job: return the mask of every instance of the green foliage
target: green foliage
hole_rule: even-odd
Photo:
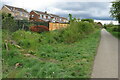
[[[12,39],[17,42],[17,44],[23,47],[23,48],[30,49],[32,48],[32,50],[37,48],[38,43],[40,43],[40,40],[39,42],[41,35],[37,34],[38,33],[33,33],[28,31],[20,30],[17,31],[12,34]],[[36,45],[36,46],[35,47],[35,45]],[[33,48],[33,46],[34,46],[34,47]]]
[[[81,21],[86,21],[87,22],[94,23],[94,20],[92,19],[81,19]]]
[[[120,29],[119,25],[115,25],[110,24],[106,25],[107,26],[107,30],[115,36],[119,38],[120,40]]]
[[[117,1],[112,2],[111,12],[110,10],[111,14],[111,16],[117,20],[118,20],[120,24],[120,1],[115,0]]]
[[[93,23],[95,28],[98,29],[102,28],[104,26],[99,23]]]
[[[7,51],[4,47],[2,52],[3,56],[3,77],[6,78],[90,78],[91,73],[92,69],[93,62],[96,50],[96,48],[97,48],[100,36],[100,31],[97,31],[93,23],[83,22],[73,22],[66,28],[62,29],[48,32],[44,32],[40,34],[31,32],[29,31],[19,30],[9,35],[6,34],[6,30],[3,31],[3,46],[6,41],[4,40],[7,40],[9,50]],[[22,48],[18,48],[13,45],[10,41],[15,41],[15,44],[20,46]],[[6,35],[11,37],[9,39],[5,37],[7,36]],[[16,64],[19,63],[20,65],[16,67]]]
[[[69,28],[65,29],[65,30],[62,34],[62,38],[65,43],[72,43],[81,39],[87,35],[93,32],[94,30],[93,24],[84,22],[73,22],[70,24],[71,25],[67,27]]]
[[[14,18],[10,15],[12,14],[2,13],[2,29],[8,30],[12,32],[15,31],[16,31],[16,24]]]
[[[48,43],[50,44],[63,43],[61,42],[66,43],[72,43],[77,41],[83,38],[89,34],[93,32],[94,32],[95,29],[94,24],[85,22],[71,22],[70,26],[67,27],[69,28],[54,31],[41,33],[40,35],[36,33],[33,33],[28,31],[26,32],[27,31],[22,31],[20,30],[14,33],[13,35],[13,39],[18,42],[18,44],[25,47],[25,45],[27,49],[28,48],[33,45],[38,45],[33,43],[38,42],[42,44],[48,44]],[[33,38],[37,40],[35,42],[33,39]],[[32,36],[35,34],[36,34],[36,36]]]
[[[31,26],[35,26],[35,24],[33,23],[27,25],[30,29]]]
[[[3,67],[3,77],[6,78],[90,78],[90,75],[92,71],[92,67],[96,50],[100,37],[100,31],[95,31],[95,32],[89,35],[85,38],[77,42],[70,44],[59,43],[55,44],[51,44],[45,43],[47,44],[43,44],[36,42],[36,43],[41,45],[36,45],[32,46],[34,49],[34,46],[37,46],[37,52],[33,54],[35,54],[37,55],[33,57],[31,56],[27,57],[23,55],[24,53],[24,52],[16,48],[8,50],[10,51],[8,52],[5,50],[3,50],[3,60],[4,58]],[[36,37],[38,37],[42,34],[32,33],[32,35],[31,35],[28,33],[30,32],[20,31],[16,32],[15,32],[13,36],[16,39],[14,40],[24,39],[24,36],[17,36],[19,32],[19,33],[23,34],[22,33],[28,36],[33,40],[36,40]],[[16,63],[20,63],[21,65],[16,68],[15,67]],[[42,33],[43,35],[47,35],[47,33]],[[33,55],[32,51],[29,52]],[[53,37],[55,34],[52,32],[50,33],[53,33]],[[35,36],[34,38],[32,37]],[[28,48],[23,48],[26,49]]]
[[[31,26],[35,26],[36,25],[35,22],[31,22],[27,20],[16,20],[17,26],[17,30],[22,30],[20,29],[28,31]]]
[[[72,21],[72,14],[69,14],[69,20]]]

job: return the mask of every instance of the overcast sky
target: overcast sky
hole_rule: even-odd
[[[113,0],[73,0],[75,1],[69,0],[59,0],[61,1],[55,0],[2,0],[2,3],[0,3],[1,7],[0,5],[1,8],[2,6],[2,5],[6,4],[9,5],[23,8],[29,11],[30,12],[32,10],[44,11],[48,11],[48,13],[56,14],[63,17],[68,17],[68,15],[69,13],[73,15],[73,17],[80,18],[80,19],[83,18],[90,18],[98,20],[112,20],[112,18],[110,16],[109,9],[110,11],[111,3],[109,3]]]

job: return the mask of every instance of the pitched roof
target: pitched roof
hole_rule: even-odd
[[[60,16],[53,14],[49,14],[55,17],[59,17]]]
[[[58,15],[46,13],[45,12],[33,10],[35,12],[39,14],[43,14],[56,17],[60,17]]]
[[[41,14],[50,15],[44,12],[33,10],[31,10],[39,14]]]
[[[58,15],[46,13],[41,11],[31,10],[33,11],[37,13],[37,14],[41,14],[48,15],[54,17],[58,17],[64,19],[68,20],[66,19],[68,18],[58,16]]]
[[[60,17],[60,18],[65,19],[67,20],[68,19],[64,17]]]
[[[23,12],[30,13],[28,12],[22,8],[15,7],[7,5],[4,5],[11,10],[13,12],[15,10]]]

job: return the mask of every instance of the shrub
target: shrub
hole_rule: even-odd
[[[104,26],[102,24],[98,22],[99,23],[94,23],[94,27],[97,29],[102,28]]]
[[[41,44],[45,44],[50,43],[48,44],[54,43],[54,44],[63,42],[66,43],[72,43],[77,41],[85,37],[89,34],[93,32],[94,32],[94,30],[95,28],[93,23],[83,22],[71,22],[69,26],[66,28],[58,30],[48,32],[44,32],[42,31],[48,31],[48,28],[45,26],[33,26],[29,29],[32,31],[40,33],[41,31],[42,33],[40,34],[34,33],[27,31],[28,32],[21,30],[17,31],[13,33],[12,37],[13,37],[15,41],[17,41],[20,46],[29,47],[35,46],[36,42],[39,42]]]
[[[120,32],[120,28],[116,26],[112,29],[112,30],[116,32]]]
[[[16,27],[16,23],[12,15],[10,15],[12,14],[2,13],[2,29],[8,30],[12,32],[13,32],[17,30]]]
[[[111,27],[115,26],[112,24],[114,23],[109,23],[111,24],[104,24],[104,28]]]
[[[19,30],[15,32],[12,34],[12,38],[15,42],[16,41],[17,44],[23,48],[28,48],[26,49],[30,48],[33,49],[31,50],[36,49],[37,45],[40,45],[38,44],[39,40],[40,38],[41,40],[40,36],[41,38],[41,35],[37,33],[33,33],[29,31]]]
[[[92,19],[81,19],[81,21],[86,21],[92,23],[94,23],[94,20]]]
[[[92,23],[82,22],[73,22],[69,25],[71,26],[67,26],[69,27],[65,29],[62,33],[63,34],[59,34],[62,35],[62,38],[65,43],[72,43],[78,40],[83,38],[84,37],[88,34],[92,33],[94,30],[94,25]]]
[[[31,31],[40,33],[45,31],[49,31],[49,30],[46,26],[40,25],[36,26],[34,26],[30,27],[30,29]]]
[[[95,31],[94,30],[95,28],[93,23],[83,22],[71,22],[69,26],[66,28],[54,31],[51,31],[47,33],[43,33],[42,35],[44,38],[44,40],[42,41],[49,43],[58,43],[56,42],[60,43],[58,42],[62,43],[60,42],[68,43],[72,43],[77,41],[81,39],[91,33]]]

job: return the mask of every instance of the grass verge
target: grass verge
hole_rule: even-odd
[[[22,48],[18,48],[15,46],[8,44],[8,45],[11,49],[10,48],[9,53],[7,50],[3,50],[3,78],[90,78],[92,70],[92,67],[95,55],[96,55],[96,50],[99,43],[100,35],[100,31],[95,31],[94,33],[90,34],[84,38],[76,42],[69,44],[62,43],[50,44],[43,44],[37,45],[37,50],[31,50],[28,56],[28,52],[26,51],[26,47],[28,46]],[[32,34],[34,36],[32,37],[39,36],[40,35]],[[34,45],[36,44],[31,44]],[[27,42],[26,44],[28,44]],[[20,65],[17,65],[18,64]]]
[[[119,39],[120,39],[120,26],[110,26],[112,27],[107,27],[107,29],[111,34]]]

